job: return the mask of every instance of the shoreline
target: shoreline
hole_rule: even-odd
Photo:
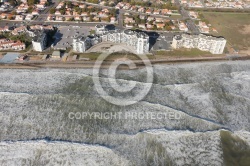
[[[7,63],[0,63],[0,69],[29,69],[50,68],[63,68],[67,69],[82,68],[90,69],[94,67],[96,61],[78,61],[72,62],[74,61],[69,62],[55,61],[38,61],[32,62],[27,62]],[[165,64],[169,65],[187,63],[211,62],[215,62],[222,61],[220,62],[227,61],[248,60],[250,60],[250,56],[248,54],[247,56],[231,57],[210,57],[204,58],[206,57],[198,58],[190,58],[170,59],[166,59],[150,60],[151,64],[154,65],[161,64],[161,65]],[[139,60],[132,61],[136,64],[136,68],[140,68],[144,67],[143,61]],[[104,61],[102,64],[101,68],[108,68],[113,61]],[[126,66],[121,66],[120,69],[128,69],[128,67]]]

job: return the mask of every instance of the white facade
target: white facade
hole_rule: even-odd
[[[107,31],[103,34],[101,36],[102,41],[110,41],[116,43],[124,43],[129,46],[132,46],[137,54],[144,54],[149,52],[149,36],[146,34],[142,32],[138,32],[130,30],[123,30],[125,31],[119,30],[110,30],[112,31]]]
[[[46,37],[46,33],[42,32],[37,33],[36,35],[32,41],[33,50],[36,51],[37,51],[41,52],[45,49],[47,40]]]
[[[197,35],[192,35],[184,34],[181,36],[176,36],[173,38],[172,47],[176,49],[179,48],[183,47],[186,48],[195,48],[199,49],[203,51],[207,51],[212,53],[213,54],[223,54],[224,49],[226,44],[226,40],[224,38],[220,37],[216,37],[204,35],[203,34]]]
[[[106,26],[107,25],[97,25],[95,26],[96,32],[94,32],[98,35],[101,35],[107,31]]]
[[[73,39],[73,49],[75,52],[79,52],[83,53],[84,52],[92,46],[92,39],[90,37],[80,36],[78,37]]]

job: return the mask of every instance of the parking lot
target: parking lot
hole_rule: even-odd
[[[171,46],[173,38],[176,34],[177,33],[169,32],[164,32],[162,33],[161,33],[157,35],[150,35],[150,45],[151,51],[162,50],[171,50]]]
[[[54,49],[59,49],[66,50],[67,48],[72,46],[73,38],[74,38],[82,34],[87,35],[91,34],[88,32],[92,29],[91,28],[93,29],[93,27],[74,26],[71,25],[69,26],[60,26],[59,25],[58,30],[55,35],[54,34],[55,40],[53,46]]]

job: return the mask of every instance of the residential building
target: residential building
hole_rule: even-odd
[[[224,50],[226,44],[226,40],[222,37],[218,37],[208,36],[203,34],[195,35],[183,34],[182,36],[178,35],[173,38],[172,47],[176,49],[183,47],[186,48],[195,48],[199,49],[203,51],[207,51],[212,53],[213,54],[222,54]]]
[[[27,14],[25,20],[30,21],[31,21],[34,16],[31,14]]]
[[[129,46],[133,47],[136,53],[140,54],[144,54],[149,52],[149,36],[143,32],[138,32],[131,30],[123,30],[117,29],[115,30],[106,30],[101,36],[101,40],[104,41],[110,41],[116,43],[124,43]]]
[[[199,25],[198,26],[201,33],[209,33],[209,28],[205,22],[199,21]]]
[[[25,16],[21,15],[16,15],[15,20],[20,20],[18,21],[24,20]]]
[[[183,31],[187,32],[188,30],[188,28],[184,22],[180,21],[178,25],[180,30]]]
[[[95,26],[96,32],[97,35],[101,35],[107,31],[107,29],[105,25],[97,25]]]
[[[32,41],[33,49],[35,51],[37,51],[42,52],[46,47],[47,40],[47,36],[45,32],[43,31],[36,31],[35,34],[35,36]]]
[[[3,39],[0,39],[0,50],[24,50],[25,48],[25,44],[20,41],[13,41],[5,38],[1,38]]]
[[[197,19],[198,17],[198,12],[193,11],[189,11],[189,16],[193,19]]]
[[[73,39],[73,49],[75,52],[79,52],[82,53],[89,49],[89,48],[93,46],[93,45],[98,43],[98,38],[96,38],[98,37],[88,36],[81,35]]]

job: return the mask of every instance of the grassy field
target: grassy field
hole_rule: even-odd
[[[248,13],[236,13],[208,12],[204,12],[200,13],[204,16],[205,20],[208,20],[212,27],[216,29],[219,32],[214,32],[211,34],[218,36],[223,36],[227,39],[229,48],[230,47],[232,47],[242,52],[244,50],[249,50],[250,52],[250,14]]]
[[[136,60],[140,60],[140,58],[136,55],[132,53],[122,53],[116,52],[118,53],[113,53],[108,56],[108,57],[104,59],[106,60],[110,60],[125,59]],[[89,58],[89,60],[97,60],[97,59],[101,53],[96,53],[93,52],[89,53],[71,53],[70,56],[77,55],[79,55],[79,58]],[[154,57],[152,56],[148,56],[149,59],[151,59]]]
[[[155,57],[156,59],[169,58],[186,58],[203,57],[207,57],[213,55],[209,52],[201,51],[197,49],[185,49],[184,48],[180,49],[171,51],[159,51],[155,52]]]

